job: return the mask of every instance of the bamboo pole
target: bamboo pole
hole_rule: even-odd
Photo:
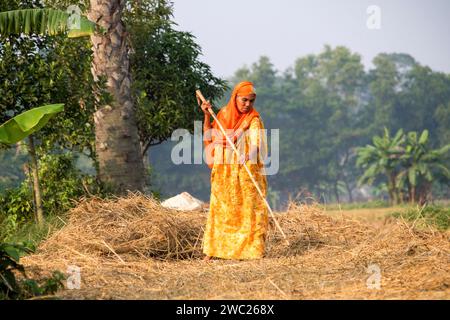
[[[243,164],[245,169],[256,188],[259,194],[263,200],[276,226],[284,238],[287,244],[290,244],[285,234],[277,221],[269,204],[261,190],[259,186],[245,162]],[[235,145],[228,136],[225,131],[222,125],[211,108],[208,108],[209,113],[210,113],[218,125],[222,133],[225,137],[228,143],[232,146],[233,150],[236,154],[238,159],[240,159],[240,155],[238,150]],[[196,90],[196,95],[198,100],[202,102],[206,102],[206,100],[202,94],[200,90]]]

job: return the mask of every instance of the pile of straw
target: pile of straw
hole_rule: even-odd
[[[107,201],[96,198],[81,200],[75,208],[70,211],[67,225],[41,245],[40,251],[59,252],[69,251],[76,252],[80,255],[106,257],[116,257],[122,261],[121,255],[132,255],[144,258],[169,259],[182,259],[199,257],[200,251],[202,227],[207,216],[202,212],[185,212],[168,209],[163,207],[154,199],[140,194],[131,194],[127,197],[112,199]]]
[[[450,255],[449,235],[435,230],[419,230],[402,220],[386,220],[382,226],[376,226],[342,217],[332,218],[317,204],[292,203],[287,211],[275,214],[290,243],[286,243],[272,222],[267,239],[266,255],[264,259],[249,261],[215,260],[208,263],[202,261],[202,239],[207,213],[202,211],[190,212],[180,212],[164,208],[154,199],[138,194],[131,194],[126,197],[108,200],[84,199],[70,212],[67,225],[52,235],[41,245],[36,253],[22,260],[30,271],[43,276],[55,269],[65,271],[71,265],[79,266],[82,271],[82,288],[78,290],[64,290],[58,294],[63,298],[128,299],[319,299],[327,298],[398,299],[432,298],[449,299]],[[377,290],[368,288],[367,282],[371,265],[379,266],[381,273],[381,288]]]

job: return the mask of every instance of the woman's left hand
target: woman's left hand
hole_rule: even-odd
[[[239,164],[243,165],[245,163],[249,160],[249,155],[247,154],[241,154],[240,157]]]

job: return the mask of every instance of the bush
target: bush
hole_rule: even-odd
[[[39,162],[39,172],[44,212],[48,215],[54,215],[62,213],[73,207],[73,200],[78,199],[79,197],[91,194],[102,195],[106,194],[105,189],[96,180],[94,176],[84,174],[74,166],[75,159],[71,152],[64,154],[54,154],[42,156]],[[3,220],[13,218],[5,218],[12,216],[20,217],[19,220],[24,219],[29,220],[33,219],[34,213],[32,187],[31,189],[30,177],[27,177],[18,188],[9,189],[0,196],[0,211],[3,215]]]
[[[46,217],[45,223],[41,226],[37,225],[34,220],[25,220],[20,222],[13,228],[8,222],[9,215],[0,225],[0,242],[25,243],[27,247],[31,248],[33,251],[38,246],[40,242],[44,240],[55,231],[60,229],[65,225],[66,215],[51,215]],[[4,231],[9,229],[9,232]]]

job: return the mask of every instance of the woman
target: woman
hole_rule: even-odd
[[[241,156],[239,157],[228,144],[215,120],[211,125],[208,109],[212,107],[209,102],[202,103],[202,109],[205,115],[204,124],[204,140],[206,148],[207,162],[212,169],[211,176],[211,186],[210,209],[203,241],[203,251],[206,255],[205,260],[215,257],[226,259],[257,259],[264,256],[265,241],[268,225],[268,213],[264,201],[258,192],[243,164],[245,162],[265,197],[267,182],[263,166],[263,161],[267,148],[265,139],[261,131],[264,127],[259,114],[254,107],[256,95],[252,82],[241,82],[234,89],[228,104],[219,111],[217,117],[228,135],[235,144]]]

